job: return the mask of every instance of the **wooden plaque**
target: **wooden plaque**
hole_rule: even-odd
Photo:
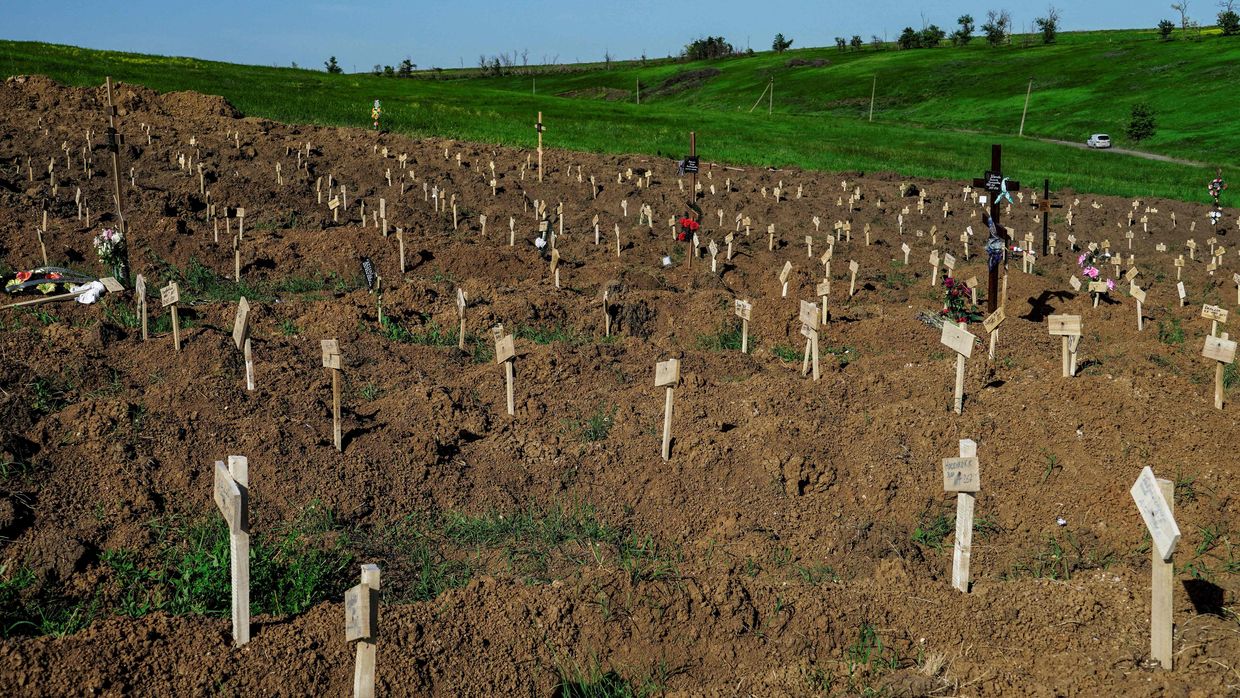
[[[250,306],[246,298],[243,296],[239,299],[232,336],[234,343],[239,350],[242,349],[249,332],[248,321],[248,317],[250,310]]]
[[[236,217],[239,218],[244,219],[246,215],[246,209],[242,208],[235,209]]]
[[[340,202],[339,197],[332,197],[328,202],[328,206],[329,210],[335,211],[340,206]]]
[[[1228,311],[1220,307],[1206,304],[1202,307],[1201,316],[1202,318],[1223,323],[1227,323]]]
[[[365,640],[372,640],[377,618],[377,605],[373,601],[371,588],[363,583],[348,589],[345,593],[346,641]]]
[[[954,270],[956,265],[956,259],[953,255],[949,253],[945,253],[942,258],[943,264],[946,268],[950,270]]]
[[[830,281],[824,279],[823,281],[818,283],[816,287],[816,295],[821,296],[828,296],[830,288]]]
[[[938,266],[940,262],[940,259],[938,250],[931,250],[929,257],[929,263],[933,266]]]
[[[556,271],[559,265],[560,261],[560,255],[557,249],[552,249],[551,255],[550,268],[552,272]]]
[[[113,293],[122,292],[124,289],[123,285],[113,277],[104,277],[100,279],[100,281],[109,293]]]
[[[179,288],[176,282],[172,282],[161,289],[161,305],[165,307],[179,303]]]
[[[1108,286],[1106,282],[1098,281],[1089,282],[1088,289],[1089,293],[1106,293],[1108,290]]]
[[[1082,332],[1082,323],[1081,316],[1077,315],[1052,315],[1048,317],[1049,334],[1053,336],[1080,336]]]
[[[850,272],[855,274],[859,269],[859,263],[855,261],[849,261],[849,268]]]
[[[901,251],[906,254],[910,253],[911,252],[911,248],[908,243],[902,243],[901,247]]]
[[[1130,295],[1138,302],[1144,304],[1146,300],[1147,295],[1146,291],[1137,286],[1134,280],[1130,286]]]
[[[655,374],[655,387],[668,386],[673,387],[679,383],[679,375],[680,363],[678,359],[669,359],[669,360],[657,363]]]
[[[1180,531],[1168,505],[1162,494],[1157,481],[1150,467],[1146,466],[1142,470],[1138,478],[1130,490],[1131,494],[1150,533],[1159,555],[1165,561],[1170,561],[1180,538]]]
[[[1004,307],[1000,306],[996,311],[984,319],[983,324],[984,329],[988,334],[994,331],[1005,321],[1006,316]]]
[[[1213,336],[1206,336],[1202,355],[1207,358],[1224,363],[1233,363],[1235,359],[1237,348],[1237,342]]]
[[[791,274],[792,268],[791,262],[785,262],[785,265],[783,266],[779,275],[779,279],[781,283],[786,283],[789,279]]]
[[[1082,286],[1080,279],[1074,275],[1070,279],[1069,284],[1074,291],[1079,291]]]
[[[829,241],[828,246],[819,259],[820,263],[825,264],[831,261],[833,254],[833,246]],[[831,238],[828,238],[830,242]]]
[[[943,470],[943,482],[944,490],[948,492],[980,492],[980,472],[979,461],[977,457],[944,458],[942,462]]]
[[[323,366],[330,369],[342,369],[341,357],[337,340],[333,339],[321,340],[322,360]]]
[[[1186,291],[1183,281],[1177,283],[1177,288],[1178,298],[1182,299],[1186,298]]]
[[[458,287],[457,292],[458,290],[456,301],[457,308],[459,313],[463,314],[466,307],[466,297],[462,289]]]
[[[814,330],[818,330],[819,309],[817,305],[803,300],[800,300],[799,321],[804,325]]]
[[[752,305],[750,302],[744,300],[736,299],[735,302],[735,314],[743,320],[747,321],[751,319]]]
[[[515,345],[514,336],[510,334],[503,337],[496,342],[496,364],[502,364],[515,356]]]
[[[951,321],[944,320],[941,338],[941,343],[967,358],[971,357],[971,353],[973,349],[975,337],[966,330],[961,328]]]
[[[497,343],[503,339],[504,335],[504,329],[502,323],[499,323],[491,328],[490,330],[493,342]],[[606,303],[606,293],[605,291],[604,300]]]
[[[1138,267],[1132,267],[1125,273],[1124,278],[1130,282],[1134,280],[1139,273]]]
[[[734,237],[734,233],[730,232],[725,236],[724,240],[726,244],[732,244]]]
[[[977,288],[979,281],[976,276],[966,279],[966,286],[971,289]]]
[[[246,527],[244,502],[240,489],[223,461],[216,461],[214,468],[214,484],[213,497],[216,504],[232,532],[243,532]]]

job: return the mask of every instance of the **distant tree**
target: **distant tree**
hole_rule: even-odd
[[[975,28],[974,18],[970,15],[966,14],[958,18],[959,29],[951,34],[952,43],[957,46],[967,46],[972,39]]]
[[[1151,106],[1145,103],[1137,103],[1132,108],[1129,123],[1126,130],[1128,137],[1134,141],[1141,141],[1153,136],[1156,131],[1156,121],[1154,112]]]
[[[1159,22],[1158,29],[1160,39],[1164,41],[1169,41],[1172,33],[1176,25],[1172,21],[1164,19]]]
[[[782,33],[777,33],[774,38],[772,45],[772,49],[777,53],[781,53],[787,50],[793,44],[793,40],[789,39],[786,39]]]
[[[835,37],[835,42],[838,50],[845,51],[847,46],[847,42],[845,37]]]
[[[1188,30],[1191,20],[1188,15],[1189,5],[1189,0],[1183,0],[1180,2],[1171,4],[1171,9],[1176,10],[1181,15],[1181,30]]]
[[[853,35],[850,41],[850,45],[853,50],[860,51],[863,47],[864,43],[860,35]]]
[[[1035,23],[1041,33],[1044,44],[1051,44],[1055,43],[1060,23],[1060,14],[1057,8],[1052,5],[1047,8],[1046,16],[1034,19]]]
[[[1221,29],[1224,36],[1231,36],[1240,34],[1240,15],[1236,12],[1234,7],[1236,0],[1220,0],[1219,5],[1221,11],[1217,15],[1218,24]]]
[[[385,65],[383,69],[383,76],[388,77],[395,77],[395,72],[393,66],[389,65]]]
[[[397,69],[397,76],[399,77],[406,78],[411,77],[412,73],[417,66],[407,57],[401,61]]]
[[[613,56],[610,52],[609,49],[605,49],[604,57],[605,69],[610,70],[611,63],[613,60]]]
[[[682,53],[683,57],[689,60],[698,60],[713,59],[730,56],[735,53],[733,46],[721,37],[709,37],[697,39],[685,46]]]
[[[934,48],[940,45],[946,37],[946,32],[934,24],[931,24],[920,32],[920,43],[922,48]]]
[[[382,70],[382,66],[379,64],[375,64],[372,69],[371,74],[375,76],[381,76],[383,71]]]
[[[910,27],[905,27],[896,42],[898,46],[901,50],[906,50],[921,47],[921,34]]]
[[[876,51],[881,50],[885,47],[885,42],[883,38],[876,35],[872,35],[871,40],[871,45]]]
[[[341,74],[343,71],[339,65],[335,56],[331,56],[324,64],[327,73],[332,74]]]
[[[1009,39],[1011,27],[1011,16],[1007,10],[990,10],[987,14],[987,22],[981,28],[986,37],[987,42],[992,46],[1000,46]]]

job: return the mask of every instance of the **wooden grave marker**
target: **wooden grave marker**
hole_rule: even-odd
[[[172,282],[161,289],[161,306],[166,308],[171,307],[171,322],[173,331],[175,351],[180,352],[181,348],[179,329],[178,309],[179,301],[179,287],[176,282]]]
[[[989,337],[989,348],[988,357],[990,361],[994,361],[996,356],[996,350],[998,329],[1006,319],[1005,307],[1001,305],[995,312],[986,317],[983,321],[983,326]]]
[[[1143,331],[1143,308],[1147,295],[1146,291],[1142,289],[1136,284],[1135,280],[1130,280],[1130,295],[1135,299],[1137,308],[1137,323],[1139,332]]]
[[[458,349],[465,352],[466,319],[465,315],[466,305],[466,295],[462,289],[458,287],[458,291],[456,299],[456,305],[458,312],[460,323],[458,338]]]
[[[378,608],[380,604],[381,572],[376,564],[361,565],[361,582],[345,592],[345,616],[346,642],[357,641],[354,682],[354,698],[374,698],[375,692],[376,657],[376,644],[378,633]]]
[[[135,279],[135,294],[138,307],[138,311],[141,321],[141,325],[142,341],[148,341],[148,311],[145,280],[142,274],[138,274]]]
[[[322,363],[323,367],[331,370],[332,380],[333,406],[333,442],[338,452],[342,452],[341,401],[340,375],[342,368],[342,361],[337,339],[321,339]]]
[[[782,288],[781,297],[786,297],[788,291],[789,281],[792,270],[792,264],[790,261],[786,261],[779,274],[779,281],[781,282]]]
[[[250,305],[243,295],[239,300],[235,318],[232,336],[237,349],[242,351],[245,363],[247,391],[253,391],[255,387],[254,367],[252,359],[251,342],[249,335],[249,323]]]
[[[962,439],[959,443],[959,457],[942,459],[944,491],[957,493],[957,511],[952,571],[952,586],[962,592],[970,593],[970,575],[971,547],[976,493],[980,491],[980,468],[977,456],[977,443],[971,439]]]
[[[859,264],[855,260],[849,261],[850,279],[850,286],[849,297],[852,298],[855,294],[855,284],[856,278],[859,268]]]
[[[1152,538],[1151,601],[1151,657],[1165,669],[1170,670],[1173,665],[1172,643],[1173,629],[1173,609],[1172,588],[1174,577],[1173,556],[1181,536],[1180,530],[1174,518],[1174,483],[1169,480],[1156,478],[1151,468],[1146,465],[1129,491]]]
[[[217,460],[214,465],[213,499],[228,525],[230,538],[231,600],[231,613],[235,646],[241,647],[250,641],[249,572],[249,519],[248,458],[241,456],[229,456],[226,463]]]
[[[1223,408],[1224,388],[1224,378],[1225,366],[1234,362],[1237,349],[1237,342],[1229,340],[1227,332],[1219,336],[1206,336],[1202,354],[1206,358],[1216,361],[1214,401],[1215,407],[1220,410]]]
[[[813,380],[818,381],[820,376],[818,338],[819,318],[819,310],[818,305],[802,300],[799,309],[799,320],[801,324],[801,333],[807,340],[804,355],[802,371],[803,376],[809,372],[812,363]]]
[[[752,304],[746,300],[737,299],[734,301],[735,309],[735,314],[741,319],[742,327],[742,339],[741,352],[747,354],[748,342],[748,327],[752,311]]]
[[[513,334],[503,334],[503,325],[497,325],[492,330],[492,334],[495,344],[496,364],[502,364],[505,368],[506,398],[507,411],[510,417],[515,415],[514,386],[514,376],[513,361],[515,357],[515,343]]]
[[[1211,320],[1211,336],[1217,336],[1218,324],[1227,322],[1228,316],[1228,311],[1218,306],[1203,304],[1201,315],[1202,318]]]
[[[957,359],[954,398],[954,411],[958,414],[962,413],[964,383],[966,359],[971,357],[975,339],[974,335],[967,331],[967,323],[962,322],[958,325],[948,320],[944,320],[940,342],[957,353]]]
[[[904,265],[907,266],[909,262],[909,255],[911,251],[910,245],[906,242],[901,244],[901,250],[904,255]]]
[[[674,390],[680,379],[680,361],[674,358],[656,364],[655,377],[655,387],[666,387],[665,402],[665,410],[661,451],[662,458],[666,461],[670,459],[671,428],[674,404]]]
[[[1049,335],[1062,337],[1062,377],[1075,377],[1077,358],[1076,353],[1082,333],[1082,326],[1081,315],[1051,315],[1048,319]]]

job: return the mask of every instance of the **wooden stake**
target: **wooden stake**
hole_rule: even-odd
[[[332,378],[333,404],[333,443],[338,452],[342,452],[341,404],[340,383],[340,373],[342,369],[342,361],[337,340],[333,339],[321,340],[323,366],[331,370]]]
[[[1172,591],[1174,579],[1173,557],[1181,535],[1174,517],[1174,483],[1169,480],[1156,478],[1150,467],[1146,465],[1129,491],[1152,538],[1151,601],[1151,657],[1165,669],[1170,670],[1173,666],[1172,640],[1173,636],[1173,606]]]
[[[945,490],[957,492],[957,512],[955,538],[953,553],[952,586],[962,592],[970,593],[970,576],[971,548],[976,492],[980,490],[980,475],[977,457],[977,444],[971,439],[964,439],[959,441],[959,458],[943,460]]]
[[[214,501],[228,524],[230,535],[231,611],[235,646],[241,647],[250,641],[249,581],[249,528],[248,459],[242,456],[229,456],[227,465],[217,460],[214,467]]]
[[[161,307],[171,307],[171,321],[173,330],[175,351],[181,352],[181,345],[179,331],[178,309],[179,299],[179,288],[176,282],[172,282],[167,286],[161,289]]]
[[[381,572],[376,564],[361,565],[361,583],[345,593],[346,642],[357,640],[354,683],[354,698],[374,698],[375,691],[377,626],[378,622],[378,608],[380,604]]]
[[[458,338],[458,349],[465,352],[466,317],[465,319],[466,297],[462,289],[458,287],[457,302],[457,307],[460,320],[460,326]]]
[[[504,335],[502,325],[498,325],[491,330],[496,343],[495,353],[496,357],[496,363],[504,365],[506,386],[507,412],[509,416],[515,416],[514,391],[514,381],[513,360],[515,356],[515,347],[513,334]]]
[[[665,403],[665,410],[661,452],[662,458],[666,461],[670,459],[671,428],[674,404],[674,389],[679,380],[680,363],[678,359],[671,359],[656,364],[655,381],[656,387],[666,386]]]

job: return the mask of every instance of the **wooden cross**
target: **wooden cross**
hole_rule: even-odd
[[[670,457],[671,427],[674,402],[674,390],[680,379],[680,361],[674,358],[656,364],[655,387],[666,387],[664,424],[663,429],[661,453],[663,460],[667,461]]]
[[[354,698],[375,698],[376,644],[381,582],[381,572],[376,564],[361,565],[361,583],[347,590],[345,594],[346,642],[357,640],[354,683]]]
[[[1182,535],[1174,518],[1174,483],[1169,480],[1155,478],[1150,466],[1145,466],[1130,491],[1153,541],[1152,552],[1151,657],[1165,669],[1170,670],[1173,665],[1172,642],[1173,620],[1172,586],[1174,578],[1173,555]]]
[[[957,492],[957,513],[955,542],[953,552],[952,586],[965,594],[970,591],[970,566],[974,511],[976,494],[980,489],[980,469],[977,454],[977,443],[971,439],[961,439],[959,443],[959,457],[942,459],[945,492]]]
[[[333,403],[333,442],[338,452],[342,451],[340,372],[342,368],[342,361],[337,339],[321,339],[322,365],[332,371]]]
[[[227,522],[230,534],[230,559],[232,600],[231,604],[234,642],[239,647],[250,641],[249,577],[249,521],[248,458],[240,456],[229,456],[227,464],[216,460],[214,467],[214,480],[213,499]]]
[[[1000,224],[1000,209],[996,195],[1002,192],[1005,185],[1002,170],[1002,146],[995,143],[992,147],[991,160],[991,169],[985,172],[982,178],[973,179],[973,186],[982,188],[989,193],[988,199],[990,217],[999,235],[1005,242],[1005,247],[1010,238],[1007,234],[1007,229]],[[998,268],[989,271],[987,300],[989,313],[993,313],[998,307]],[[1008,180],[1006,184],[1006,191],[1011,192],[1020,191],[1020,182]]]
[[[537,147],[538,159],[538,167],[539,181],[541,182],[543,178],[543,133],[545,129],[542,120],[542,112],[538,112],[536,128],[538,143]]]
[[[1043,239],[1042,252],[1043,256],[1048,256],[1049,236],[1049,231],[1048,227],[1050,211],[1054,208],[1062,208],[1064,205],[1050,197],[1049,183],[1049,179],[1045,179],[1043,197],[1037,202],[1037,209],[1042,213],[1043,233]]]

